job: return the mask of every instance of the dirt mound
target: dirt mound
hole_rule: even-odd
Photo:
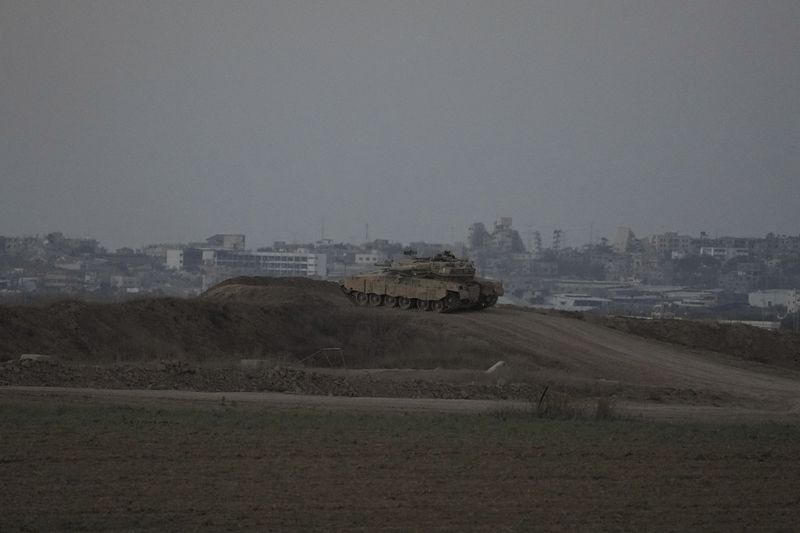
[[[267,277],[237,277],[225,281],[211,288],[200,296],[202,298],[223,301],[238,301],[263,306],[279,306],[289,304],[298,304],[310,306],[333,307],[349,307],[353,305],[335,283],[296,277],[285,278]]]
[[[70,301],[60,302],[42,307],[0,307],[0,331],[4,332],[0,345],[0,360],[15,358],[26,352],[49,354],[66,359],[103,360],[136,360],[154,358],[159,351],[162,357],[190,357],[202,359],[218,352],[221,347],[235,352],[253,345],[239,336],[248,334],[256,314],[238,311],[222,303],[164,298],[105,304]]]
[[[617,317],[586,317],[592,322],[620,331],[643,337],[688,347],[694,349],[713,351],[728,354],[739,358],[791,368],[800,368],[800,336],[791,333],[770,331],[742,324],[724,324],[708,321],[682,320],[645,320]]]
[[[485,368],[487,358],[499,359],[502,354],[494,352],[488,342],[433,321],[434,315],[382,309],[378,310],[355,307],[333,284],[303,280],[257,280],[243,283],[232,281],[210,290],[203,297],[187,300],[163,298],[108,304],[67,301],[41,307],[0,306],[0,361],[18,358],[23,353],[49,354],[65,360],[110,361],[136,361],[156,359],[180,359],[191,361],[218,359],[267,358],[289,363],[303,360],[323,348],[339,348],[348,367],[368,366],[451,367]]]
[[[18,359],[22,353],[49,354],[61,360],[96,363],[135,362],[170,359],[193,363],[265,358],[271,366],[334,366],[322,357],[333,352],[347,369],[366,368],[469,369],[484,370],[499,360],[507,361],[513,375],[509,383],[554,383],[587,396],[600,387],[620,397],[666,402],[682,401],[704,403],[740,401],[747,405],[764,404],[771,408],[794,409],[800,390],[797,339],[743,327],[680,321],[644,321],[579,319],[504,306],[474,313],[443,314],[356,307],[334,284],[302,279],[241,278],[222,283],[196,299],[150,299],[111,304],[63,302],[41,307],[0,306],[0,360]],[[111,386],[136,386],[152,378],[129,381],[115,377],[103,382]],[[192,388],[215,387],[217,382],[192,377]],[[320,387],[321,394],[338,393],[339,389]],[[237,382],[219,384],[219,388],[238,387]],[[359,395],[373,389],[360,385]],[[162,385],[181,387],[180,382]]]

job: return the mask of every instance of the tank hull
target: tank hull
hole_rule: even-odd
[[[428,273],[419,273],[412,270],[396,271],[388,270],[344,278],[340,284],[343,291],[351,297],[356,304],[375,307],[382,306],[449,312],[466,309],[483,309],[493,306],[503,293],[502,284],[497,281],[477,278],[473,276],[460,278],[439,276]]]

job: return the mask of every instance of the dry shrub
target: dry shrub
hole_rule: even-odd
[[[535,411],[535,415],[540,418],[561,419],[570,419],[585,417],[585,410],[583,405],[577,402],[568,395],[561,392],[546,389],[542,397],[536,407]]]
[[[601,398],[597,400],[595,412],[595,418],[599,420],[606,420],[615,418],[616,416],[613,409],[612,403],[609,399],[605,398]]]
[[[584,400],[578,400],[563,392],[550,390],[546,387],[534,411],[535,416],[541,418],[569,420],[574,419],[586,419],[609,420],[616,418],[611,401],[607,398],[598,398],[593,410],[591,403]]]

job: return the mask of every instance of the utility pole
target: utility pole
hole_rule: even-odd
[[[795,296],[793,314],[793,332],[796,334],[800,332],[800,293],[797,291],[795,291]]]

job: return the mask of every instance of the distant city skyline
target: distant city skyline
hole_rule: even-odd
[[[277,241],[293,245],[312,245],[322,240],[318,237],[305,240],[295,240],[280,237],[267,241],[260,240],[257,235],[252,235],[239,231],[216,231],[206,235],[194,235],[184,240],[157,239],[149,242],[112,244],[90,235],[73,234],[57,229],[45,232],[16,234],[0,233],[0,237],[11,238],[37,237],[43,238],[52,233],[60,233],[71,239],[94,239],[100,245],[111,251],[123,248],[140,249],[147,246],[160,245],[187,245],[203,243],[214,235],[232,234],[245,236],[246,249],[251,250],[273,246]],[[637,239],[647,239],[653,236],[674,233],[700,240],[704,231],[709,240],[728,238],[764,238],[771,233],[778,236],[800,237],[800,231],[792,233],[773,231],[758,235],[727,232],[713,233],[703,230],[686,232],[670,230],[651,233],[643,233],[631,226],[618,226],[617,230],[626,228],[631,230]],[[369,241],[364,240],[364,235],[350,239],[334,239],[327,237],[335,244],[341,243],[358,246],[377,240],[384,240],[405,245],[416,242],[425,242],[429,244],[467,244],[466,230],[465,237],[454,240],[432,240],[419,237],[413,237],[409,239],[397,239],[390,236],[370,233]],[[609,245],[613,245],[618,233],[600,235],[595,233],[590,241],[576,236],[571,239],[566,231],[562,230],[560,241],[561,248],[578,248],[588,244],[599,244],[604,237]],[[518,232],[526,249],[531,252],[528,230],[514,224],[512,228]],[[539,230],[543,249],[551,248],[553,232],[546,233]],[[488,229],[492,229],[493,222],[482,221]],[[530,237],[536,228],[532,228]]]

